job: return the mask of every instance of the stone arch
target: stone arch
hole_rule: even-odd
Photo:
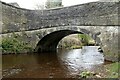
[[[80,29],[80,31],[72,30],[60,30],[52,32],[44,36],[38,43],[35,49],[35,52],[56,52],[56,49],[58,44],[61,39],[69,35],[74,34],[87,34],[93,38],[95,40],[92,35],[91,35],[89,31],[87,31],[84,29]]]

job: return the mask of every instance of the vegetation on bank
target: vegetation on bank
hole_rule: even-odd
[[[119,75],[120,72],[119,71],[120,63],[119,62],[115,62],[115,63],[108,64],[103,66],[104,67],[99,69],[99,67],[95,72],[87,71],[83,71],[78,75],[80,79],[81,78],[120,78],[120,73]]]
[[[89,35],[83,34],[78,34],[78,37],[82,43],[82,46],[89,45],[94,45],[95,43],[95,42]]]
[[[109,65],[105,65],[105,66],[107,73],[106,77],[109,78],[119,78],[120,76],[119,72],[120,64],[119,62],[114,62],[116,63],[113,63]]]
[[[30,51],[31,49],[30,45],[29,44],[24,42],[20,37],[18,34],[14,34],[14,33],[10,36],[12,37],[4,38],[2,39],[2,43],[1,46],[3,55],[5,53],[22,53],[24,51]]]
[[[96,75],[96,73],[88,71],[85,71],[81,72],[79,76],[81,77],[79,78],[88,78],[92,76]]]
[[[75,49],[82,48],[82,46],[95,45],[95,41],[89,36],[84,34],[76,34],[78,35],[71,36],[65,37],[67,38],[62,39],[62,41],[60,41],[59,48],[64,48],[71,49]],[[72,38],[71,39],[71,37],[72,37]]]

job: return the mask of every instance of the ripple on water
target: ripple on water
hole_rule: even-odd
[[[102,53],[98,52],[98,45],[97,47],[95,46],[84,46],[83,49],[77,49],[71,50],[65,53],[59,53],[59,55],[58,56],[61,61],[65,63],[60,63],[66,66],[69,72],[71,72],[71,74],[78,74],[80,71],[88,69],[86,70],[94,70],[94,68],[102,64],[103,62],[104,64],[104,58]]]
[[[37,78],[44,78],[42,77],[49,78],[63,78],[65,77],[70,78],[71,76],[74,77],[80,73],[81,71],[86,70],[97,70],[95,69],[103,63],[104,63],[104,59],[103,54],[98,52],[97,47],[89,46],[87,47],[83,47],[83,49],[77,49],[65,51],[66,50],[62,51],[62,50],[56,54],[57,53],[51,53],[49,54],[45,53],[37,55],[14,55],[4,55],[3,58],[3,76],[6,77],[23,77],[28,78],[28,77],[32,78],[36,77]],[[13,65],[14,67],[14,68],[12,67]],[[17,67],[15,66],[18,65]]]

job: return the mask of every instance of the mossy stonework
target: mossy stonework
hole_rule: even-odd
[[[95,2],[79,5],[69,7],[46,10],[41,10],[43,11],[37,10],[29,10],[15,7],[7,4],[3,2],[0,2],[2,5],[2,32],[0,33],[0,37],[1,35],[4,43],[4,38],[10,39],[8,38],[12,37],[15,33],[19,35],[19,39],[15,40],[16,42],[20,40],[21,43],[18,44],[27,44],[30,49],[31,51],[38,51],[36,52],[45,51],[55,51],[57,45],[61,39],[68,35],[73,34],[84,34],[88,35],[95,40],[96,44],[100,45],[102,48],[104,52],[105,58],[109,60],[116,61],[118,60],[118,36],[119,34],[118,29],[118,25],[120,25],[120,23],[118,20],[119,13],[118,12],[118,5],[120,5],[120,3],[118,2]],[[19,50],[22,48],[20,48],[16,50],[20,52],[27,52],[29,49],[25,49]]]

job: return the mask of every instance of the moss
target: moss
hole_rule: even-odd
[[[106,69],[108,74],[107,75],[106,77],[109,78],[118,78],[119,75],[120,77],[119,73],[120,63],[118,62],[114,63],[111,63],[113,64],[107,65],[105,67]]]

